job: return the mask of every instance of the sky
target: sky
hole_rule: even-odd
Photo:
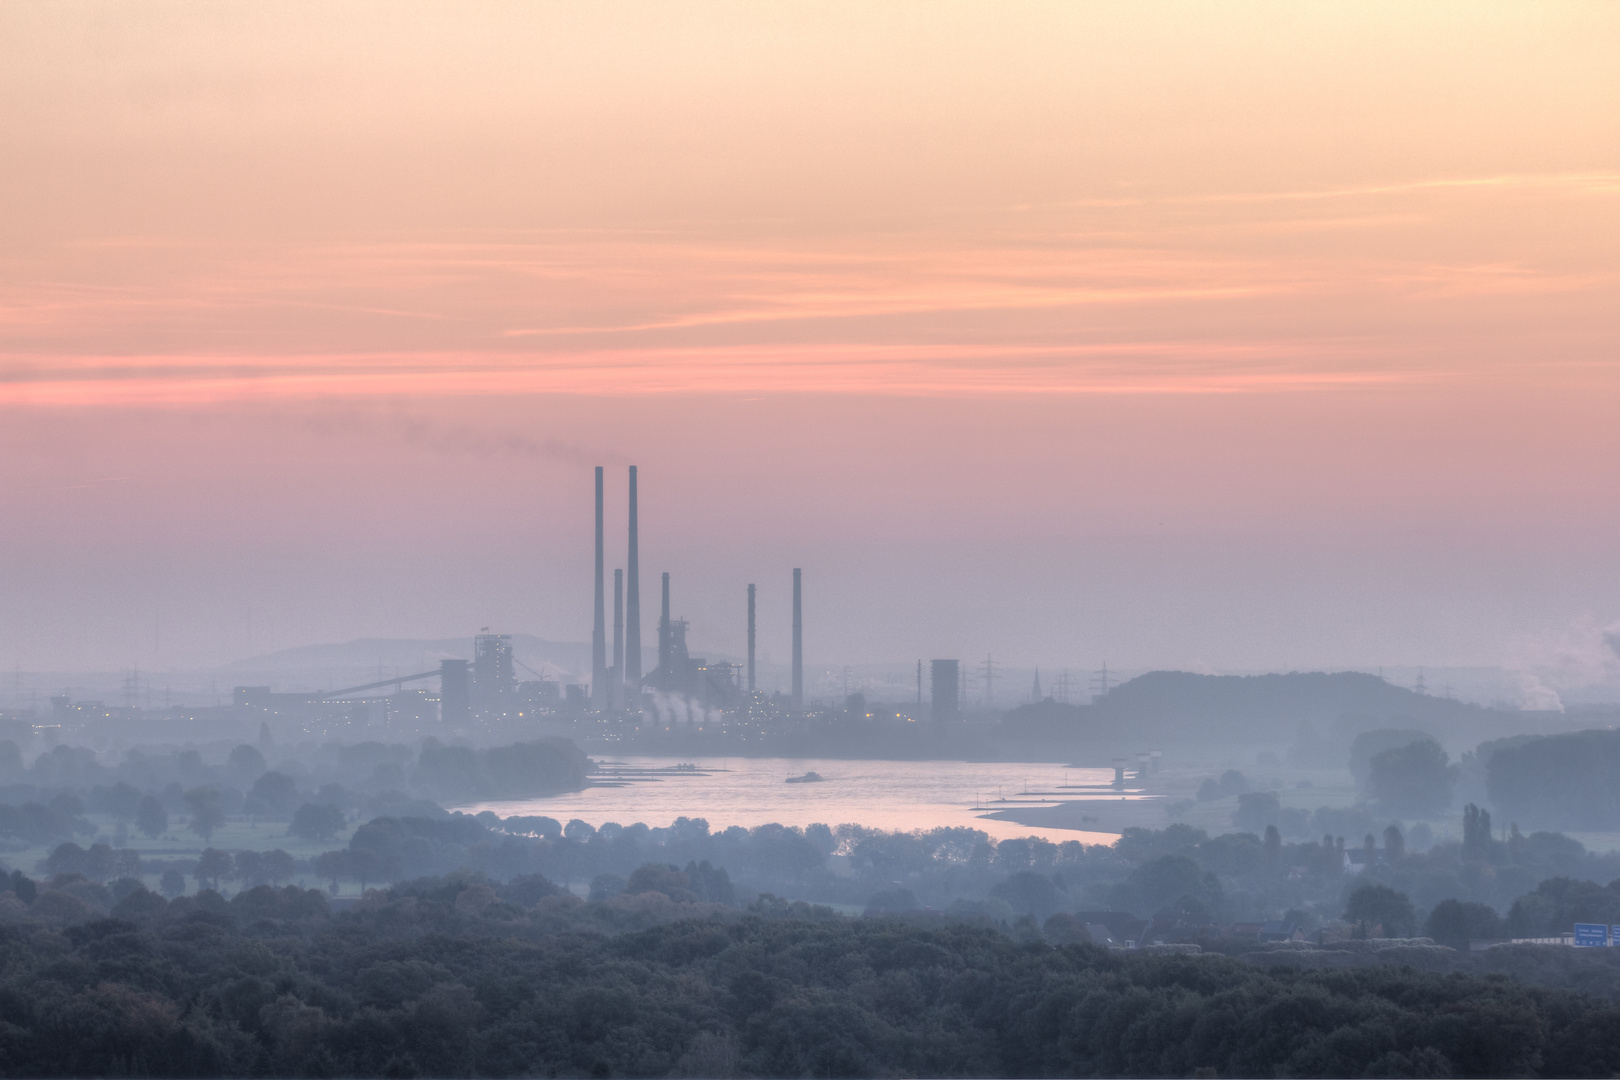
[[[7,3],[0,12],[0,537],[0,665],[30,670],[199,667],[311,642],[508,630],[577,641],[590,635],[592,465],[609,469],[609,566],[621,565],[625,465],[641,470],[644,596],[667,569],[695,651],[740,652],[744,586],[759,583],[762,651],[785,657],[790,569],[805,568],[807,659],[826,665],[992,654],[1016,666],[1282,670],[1400,664],[1537,666],[1576,679],[1615,674],[1601,634],[1620,620],[1620,319],[1620,7],[1561,3],[629,4]]]

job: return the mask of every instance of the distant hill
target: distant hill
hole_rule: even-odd
[[[367,638],[341,643],[302,646],[240,660],[224,667],[223,672],[245,682],[270,683],[287,690],[320,689],[436,669],[442,659],[473,657],[472,637],[428,640]],[[528,634],[512,634],[512,641],[520,679],[534,679],[536,670],[547,678],[570,682],[589,681],[591,665],[590,644],[548,641]],[[656,665],[656,650],[644,650],[644,670]]]
[[[1143,738],[1291,740],[1305,722],[1322,731],[1346,717],[1371,728],[1415,721],[1420,726],[1449,729],[1481,720],[1489,711],[1478,706],[1417,693],[1372,675],[1357,672],[1272,674],[1252,676],[1219,676],[1157,670],[1120,685],[1093,705],[1094,722],[1126,726]]]
[[[1107,744],[1122,752],[1157,746],[1211,746],[1268,744],[1279,749],[1294,744],[1305,726],[1330,746],[1329,755],[1337,762],[1356,733],[1387,727],[1414,728],[1428,732],[1460,749],[1500,732],[1539,728],[1549,721],[1540,714],[1495,711],[1450,699],[1423,695],[1364,673],[1297,673],[1230,677],[1158,670],[1130,680],[1089,706],[1066,706],[1049,701],[1012,710],[1004,717],[1003,730],[1013,737],[1078,745]]]

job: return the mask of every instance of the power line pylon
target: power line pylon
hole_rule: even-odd
[[[1112,686],[1110,673],[1106,661],[1104,661],[1100,670],[1096,672],[1090,684],[1090,688],[1096,697],[1103,697],[1108,694]]]

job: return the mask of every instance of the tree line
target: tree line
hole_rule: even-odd
[[[1225,956],[1170,956],[1055,943],[1038,931],[1014,934],[960,920],[840,917],[827,910],[761,896],[746,911],[715,904],[692,893],[693,875],[664,866],[631,873],[619,895],[588,902],[540,879],[495,884],[475,874],[403,882],[335,915],[322,891],[257,886],[226,900],[212,890],[170,901],[139,888],[124,895],[111,917],[64,925],[47,911],[0,923],[0,1068],[9,1075],[352,1076],[951,1076],[1420,1075],[1609,1076],[1620,1070],[1620,1005],[1612,998],[1473,974],[1386,966],[1339,970],[1253,965]]]

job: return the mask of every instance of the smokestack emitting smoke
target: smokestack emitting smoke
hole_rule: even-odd
[[[610,705],[616,709],[622,707],[623,702],[624,664],[625,639],[624,634],[624,614],[623,599],[624,573],[622,569],[616,569],[614,573],[614,621],[613,662],[611,682]]]
[[[595,543],[594,620],[592,646],[593,669],[591,695],[594,706],[599,709],[607,705],[607,695],[604,558],[604,488],[603,467],[597,466],[595,470]]]
[[[796,567],[793,571],[792,598],[792,702],[795,710],[803,707],[802,609],[801,588],[801,569]]]
[[[642,668],[639,595],[638,519],[637,508],[637,467],[632,464],[629,468],[629,510],[625,647],[625,665],[623,671],[623,682],[639,708]]]
[[[747,686],[750,693],[756,692],[755,642],[756,636],[755,606],[756,588],[755,584],[748,584],[747,589]]]

